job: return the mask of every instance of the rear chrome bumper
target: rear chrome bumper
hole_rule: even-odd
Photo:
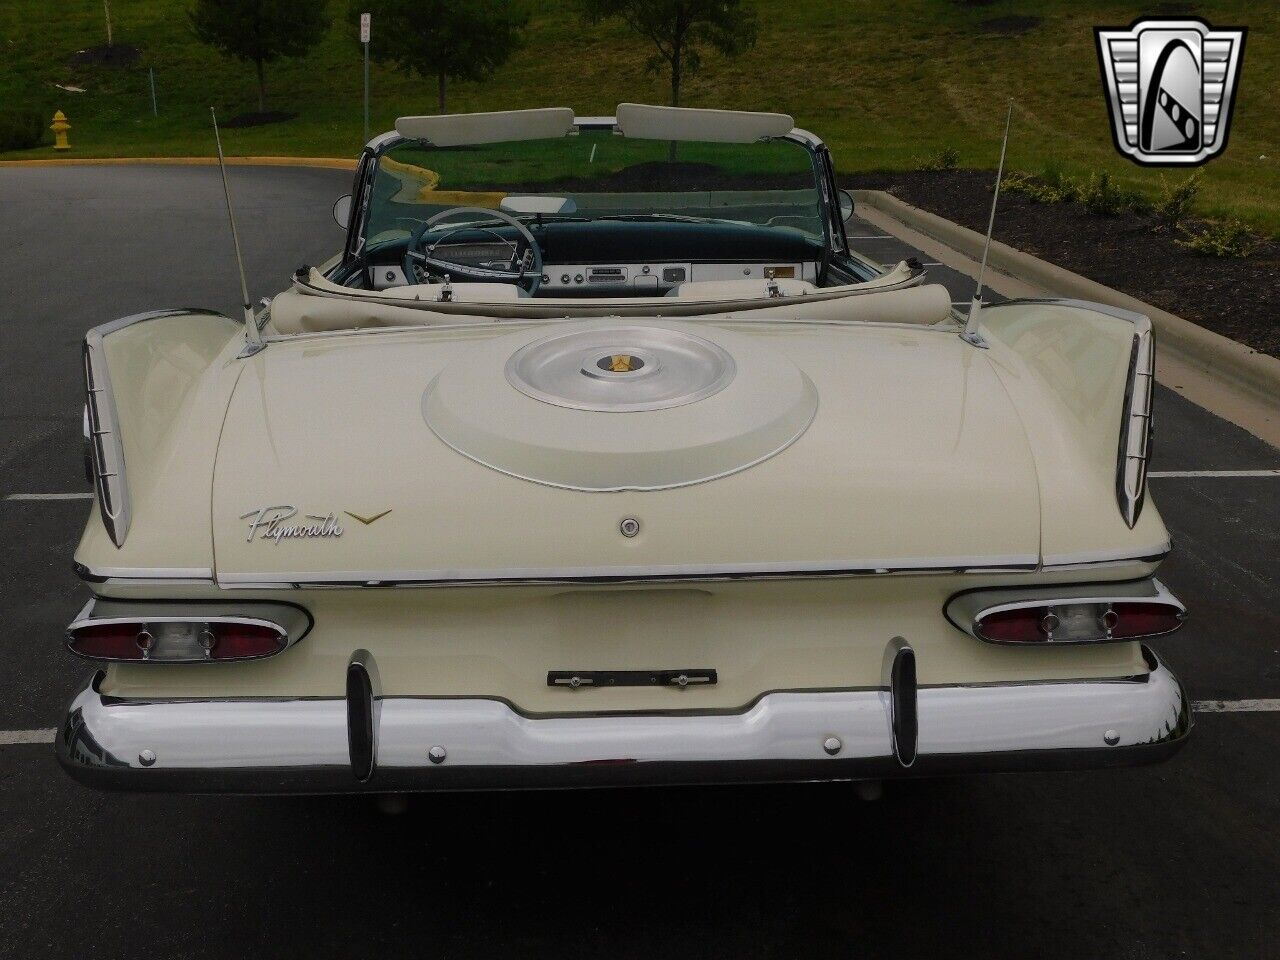
[[[880,689],[769,693],[738,714],[713,713],[528,717],[498,699],[380,697],[372,658],[353,657],[346,699],[123,700],[103,696],[96,677],[73,699],[56,740],[57,759],[73,778],[97,788],[141,791],[272,793],[341,793],[890,778],[978,772],[1065,769],[1133,765],[1164,760],[1184,743],[1192,725],[1189,702],[1177,678],[1144,647],[1150,673],[1111,679],[915,688],[913,661],[891,669],[892,647],[886,659],[886,686]]]

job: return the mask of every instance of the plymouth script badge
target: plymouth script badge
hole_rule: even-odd
[[[344,530],[333,511],[324,515],[312,514],[299,515],[298,507],[291,505],[277,505],[257,508],[242,515],[239,519],[249,521],[246,541],[267,540],[277,544],[286,539],[313,538],[337,538],[343,536]],[[390,513],[391,508],[369,516],[346,510],[341,512],[367,527]]]
[[[1147,166],[1192,166],[1204,163],[1225,150],[1247,30],[1243,27],[1214,29],[1200,19],[1143,18],[1127,28],[1094,28],[1116,148],[1135,162]]]
[[[263,506],[243,514],[240,519],[249,521],[246,542],[251,542],[256,539],[270,541],[278,545],[282,540],[306,538],[339,538],[345,532],[332,511],[325,516],[307,514],[300,517],[298,507],[291,505]]]

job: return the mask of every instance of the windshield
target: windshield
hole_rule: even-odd
[[[579,220],[632,219],[674,222],[737,222],[772,228],[795,236],[796,231],[820,243],[825,238],[814,157],[803,145],[784,139],[742,143],[669,142],[628,139],[608,131],[586,131],[565,138],[440,148],[413,141],[398,144],[382,153],[374,181],[365,235],[368,248],[403,240],[418,224],[444,209],[461,206],[500,208],[524,220]]]

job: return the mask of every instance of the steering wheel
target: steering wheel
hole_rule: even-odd
[[[527,280],[529,285],[524,288],[530,295],[535,294],[541,283],[543,264],[542,252],[532,233],[518,220],[502,211],[484,208],[459,206],[444,210],[425,221],[412,232],[405,249],[402,269],[408,282],[423,282],[427,273],[462,281],[506,283],[520,285]],[[464,231],[480,231],[489,233],[511,248],[510,268],[463,264],[441,258],[434,251],[450,237]],[[428,238],[440,222],[463,214],[473,215],[485,221],[499,221],[515,228],[525,242],[525,251],[520,254],[518,242],[508,240],[490,228],[473,224],[461,224],[451,229],[445,228],[440,237]]]

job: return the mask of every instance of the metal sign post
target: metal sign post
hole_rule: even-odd
[[[365,12],[360,15],[360,41],[363,47],[364,108],[363,114],[364,118],[364,143],[368,143],[370,137],[369,114],[369,47],[371,27],[371,13]]]
[[[149,75],[151,98],[153,109],[153,116],[158,117],[158,110],[154,74],[154,69],[150,66],[148,70]]]

